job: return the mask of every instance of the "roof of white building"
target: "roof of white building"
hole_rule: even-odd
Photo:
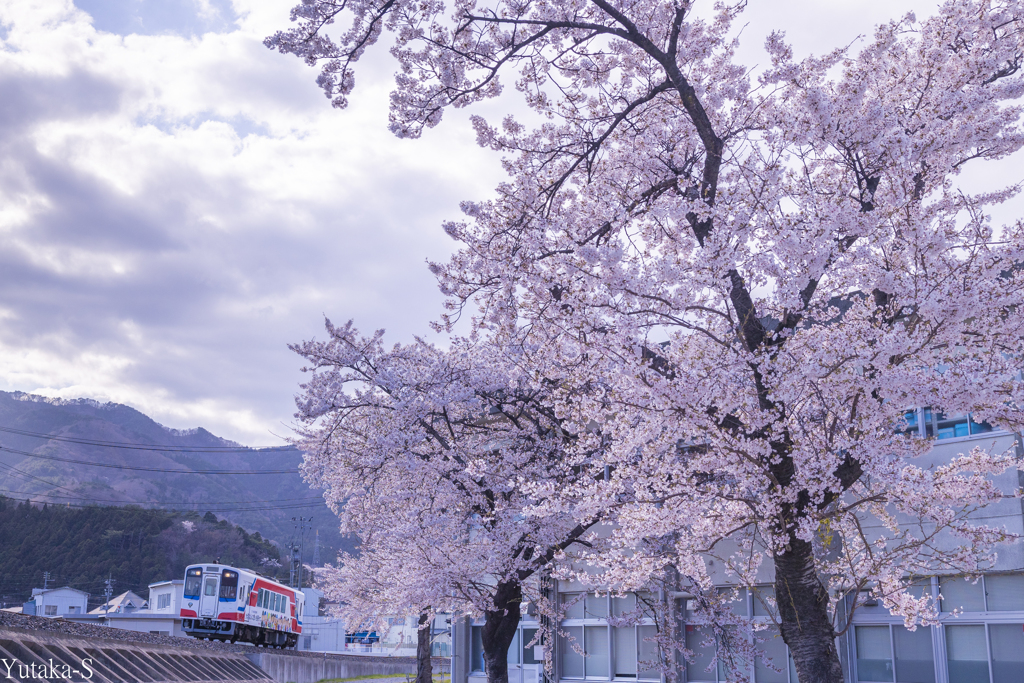
[[[59,591],[70,591],[84,595],[89,596],[90,594],[84,591],[66,586],[63,587],[46,589],[34,588],[32,590],[32,596],[34,597],[38,595]]]
[[[114,597],[109,601],[90,611],[89,614],[103,614],[106,612],[117,612],[134,611],[145,607],[149,604],[145,599],[129,590],[119,595]]]

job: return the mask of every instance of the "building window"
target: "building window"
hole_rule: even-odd
[[[656,629],[648,606],[652,603],[653,595],[641,593],[640,600],[635,593],[620,596],[574,593],[564,593],[559,596],[564,615],[556,642],[560,677],[565,679],[638,680],[660,680],[659,653],[655,639]],[[635,625],[612,627],[607,622],[608,616],[615,617],[629,616],[639,619],[640,623]]]
[[[170,607],[171,597],[170,593],[165,593],[157,596],[157,609],[162,609]]]
[[[733,613],[744,616],[752,615],[754,624],[764,624],[765,628],[755,632],[758,650],[763,651],[771,664],[766,664],[759,656],[752,662],[740,662],[746,676],[756,683],[797,683],[795,668],[786,646],[770,618],[775,611],[774,590],[772,586],[759,586],[752,589],[727,587],[718,589],[718,593],[728,600]],[[686,683],[715,683],[733,679],[728,676],[725,661],[729,656],[729,643],[717,641],[712,627],[694,623],[695,611],[690,599],[680,599],[675,602],[677,620],[685,647],[694,654],[692,661],[686,661],[680,653],[677,658],[679,668],[684,671]],[[719,656],[716,667],[716,650]]]
[[[471,661],[471,672],[484,672],[483,644],[482,643],[482,626],[472,626]]]
[[[68,612],[70,614],[77,614],[81,613],[81,607],[79,606],[70,606]]]
[[[942,612],[952,612],[955,608],[965,612],[986,612],[1024,611],[1024,573],[988,575],[975,579],[962,576],[946,576],[939,579]]]
[[[857,681],[862,682],[876,682],[913,681],[921,683],[935,683],[935,672],[931,628],[919,627],[913,632],[900,625],[856,626],[855,634]]]
[[[933,437],[939,439],[958,438],[978,435],[994,431],[993,426],[986,422],[976,422],[970,413],[948,417],[943,414],[930,408],[923,408],[907,411],[904,416],[907,426],[905,433],[925,437]]]
[[[948,625],[945,629],[949,683],[972,683],[976,681],[988,681],[991,672],[991,683],[1016,683],[1022,680],[1024,672],[1024,623],[1004,624]]]
[[[47,616],[53,616],[57,615],[57,605],[46,605],[44,609],[44,614]]]

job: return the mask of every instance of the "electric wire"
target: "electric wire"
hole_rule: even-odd
[[[38,433],[9,427],[0,427],[0,432],[4,432],[17,435],[85,445],[89,445],[132,450],[140,450],[170,452],[199,453],[249,453],[254,454],[272,452],[285,452],[297,450],[293,445],[262,448],[255,448],[235,446],[216,447],[218,446],[203,447],[175,446],[148,444],[139,444],[128,442],[106,441],[68,437],[51,434]]]
[[[180,474],[236,475],[297,474],[299,469],[258,470],[216,469],[197,470],[193,469],[186,470],[169,468],[160,468],[102,463],[27,452],[0,445],[0,451],[10,452],[33,458],[99,467],[127,470],[165,473]]]
[[[134,505],[157,505],[163,508],[174,506],[191,507],[203,507],[221,505],[254,505],[263,503],[284,504],[291,505],[301,503],[312,503],[324,500],[322,496],[308,496],[304,497],[267,500],[233,501],[200,501],[196,502],[180,501],[171,502],[167,501],[137,501],[133,502],[117,501],[105,501],[112,504],[119,505],[127,504]],[[15,490],[0,490],[0,495],[5,496],[9,494],[19,495],[44,496],[55,498],[82,499],[82,496],[77,494],[73,495],[57,494],[49,492]]]

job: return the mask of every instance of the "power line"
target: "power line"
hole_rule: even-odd
[[[221,469],[195,470],[186,470],[167,468],[159,468],[109,464],[48,455],[38,454],[0,446],[0,450],[35,458],[84,465],[117,469],[139,471],[181,474],[237,475],[292,474],[298,473],[298,469],[263,470],[243,470]]]
[[[172,506],[194,506],[203,507],[215,505],[227,505],[234,504],[249,505],[261,503],[285,503],[289,504],[303,502],[323,501],[323,496],[307,496],[294,498],[267,500],[227,501],[201,501],[197,502],[181,501],[104,501],[118,505],[149,505]],[[43,496],[58,498],[84,498],[80,495],[66,495],[35,491],[18,491],[9,489],[0,491],[0,495],[13,494],[20,495]]]
[[[38,433],[9,427],[0,427],[0,432],[4,432],[24,436],[85,445],[99,446],[132,450],[141,450],[171,452],[198,453],[250,453],[254,454],[270,452],[298,451],[294,446],[281,446],[256,449],[248,447],[230,446],[218,447],[214,446],[202,447],[172,446],[86,439],[82,439],[49,434]]]

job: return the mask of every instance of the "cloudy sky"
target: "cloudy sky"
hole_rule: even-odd
[[[290,0],[0,0],[0,388],[68,398],[87,397],[130,404],[172,428],[202,427],[249,445],[277,445],[290,423],[300,364],[285,344],[320,335],[324,314],[338,322],[353,318],[362,329],[386,328],[396,342],[425,331],[442,303],[424,261],[443,258],[454,246],[439,228],[443,220],[456,217],[460,199],[483,199],[502,176],[496,157],[475,147],[465,112],[456,112],[420,140],[396,140],[386,130],[391,60],[381,49],[362,69],[351,109],[334,111],[314,84],[315,73],[296,59],[266,50],[262,37],[286,26]],[[914,9],[923,18],[937,5],[933,0],[752,0],[743,39],[747,61],[757,61],[765,34],[784,28],[800,55],[848,44],[880,22]],[[496,102],[480,112],[495,119],[504,105]]]

